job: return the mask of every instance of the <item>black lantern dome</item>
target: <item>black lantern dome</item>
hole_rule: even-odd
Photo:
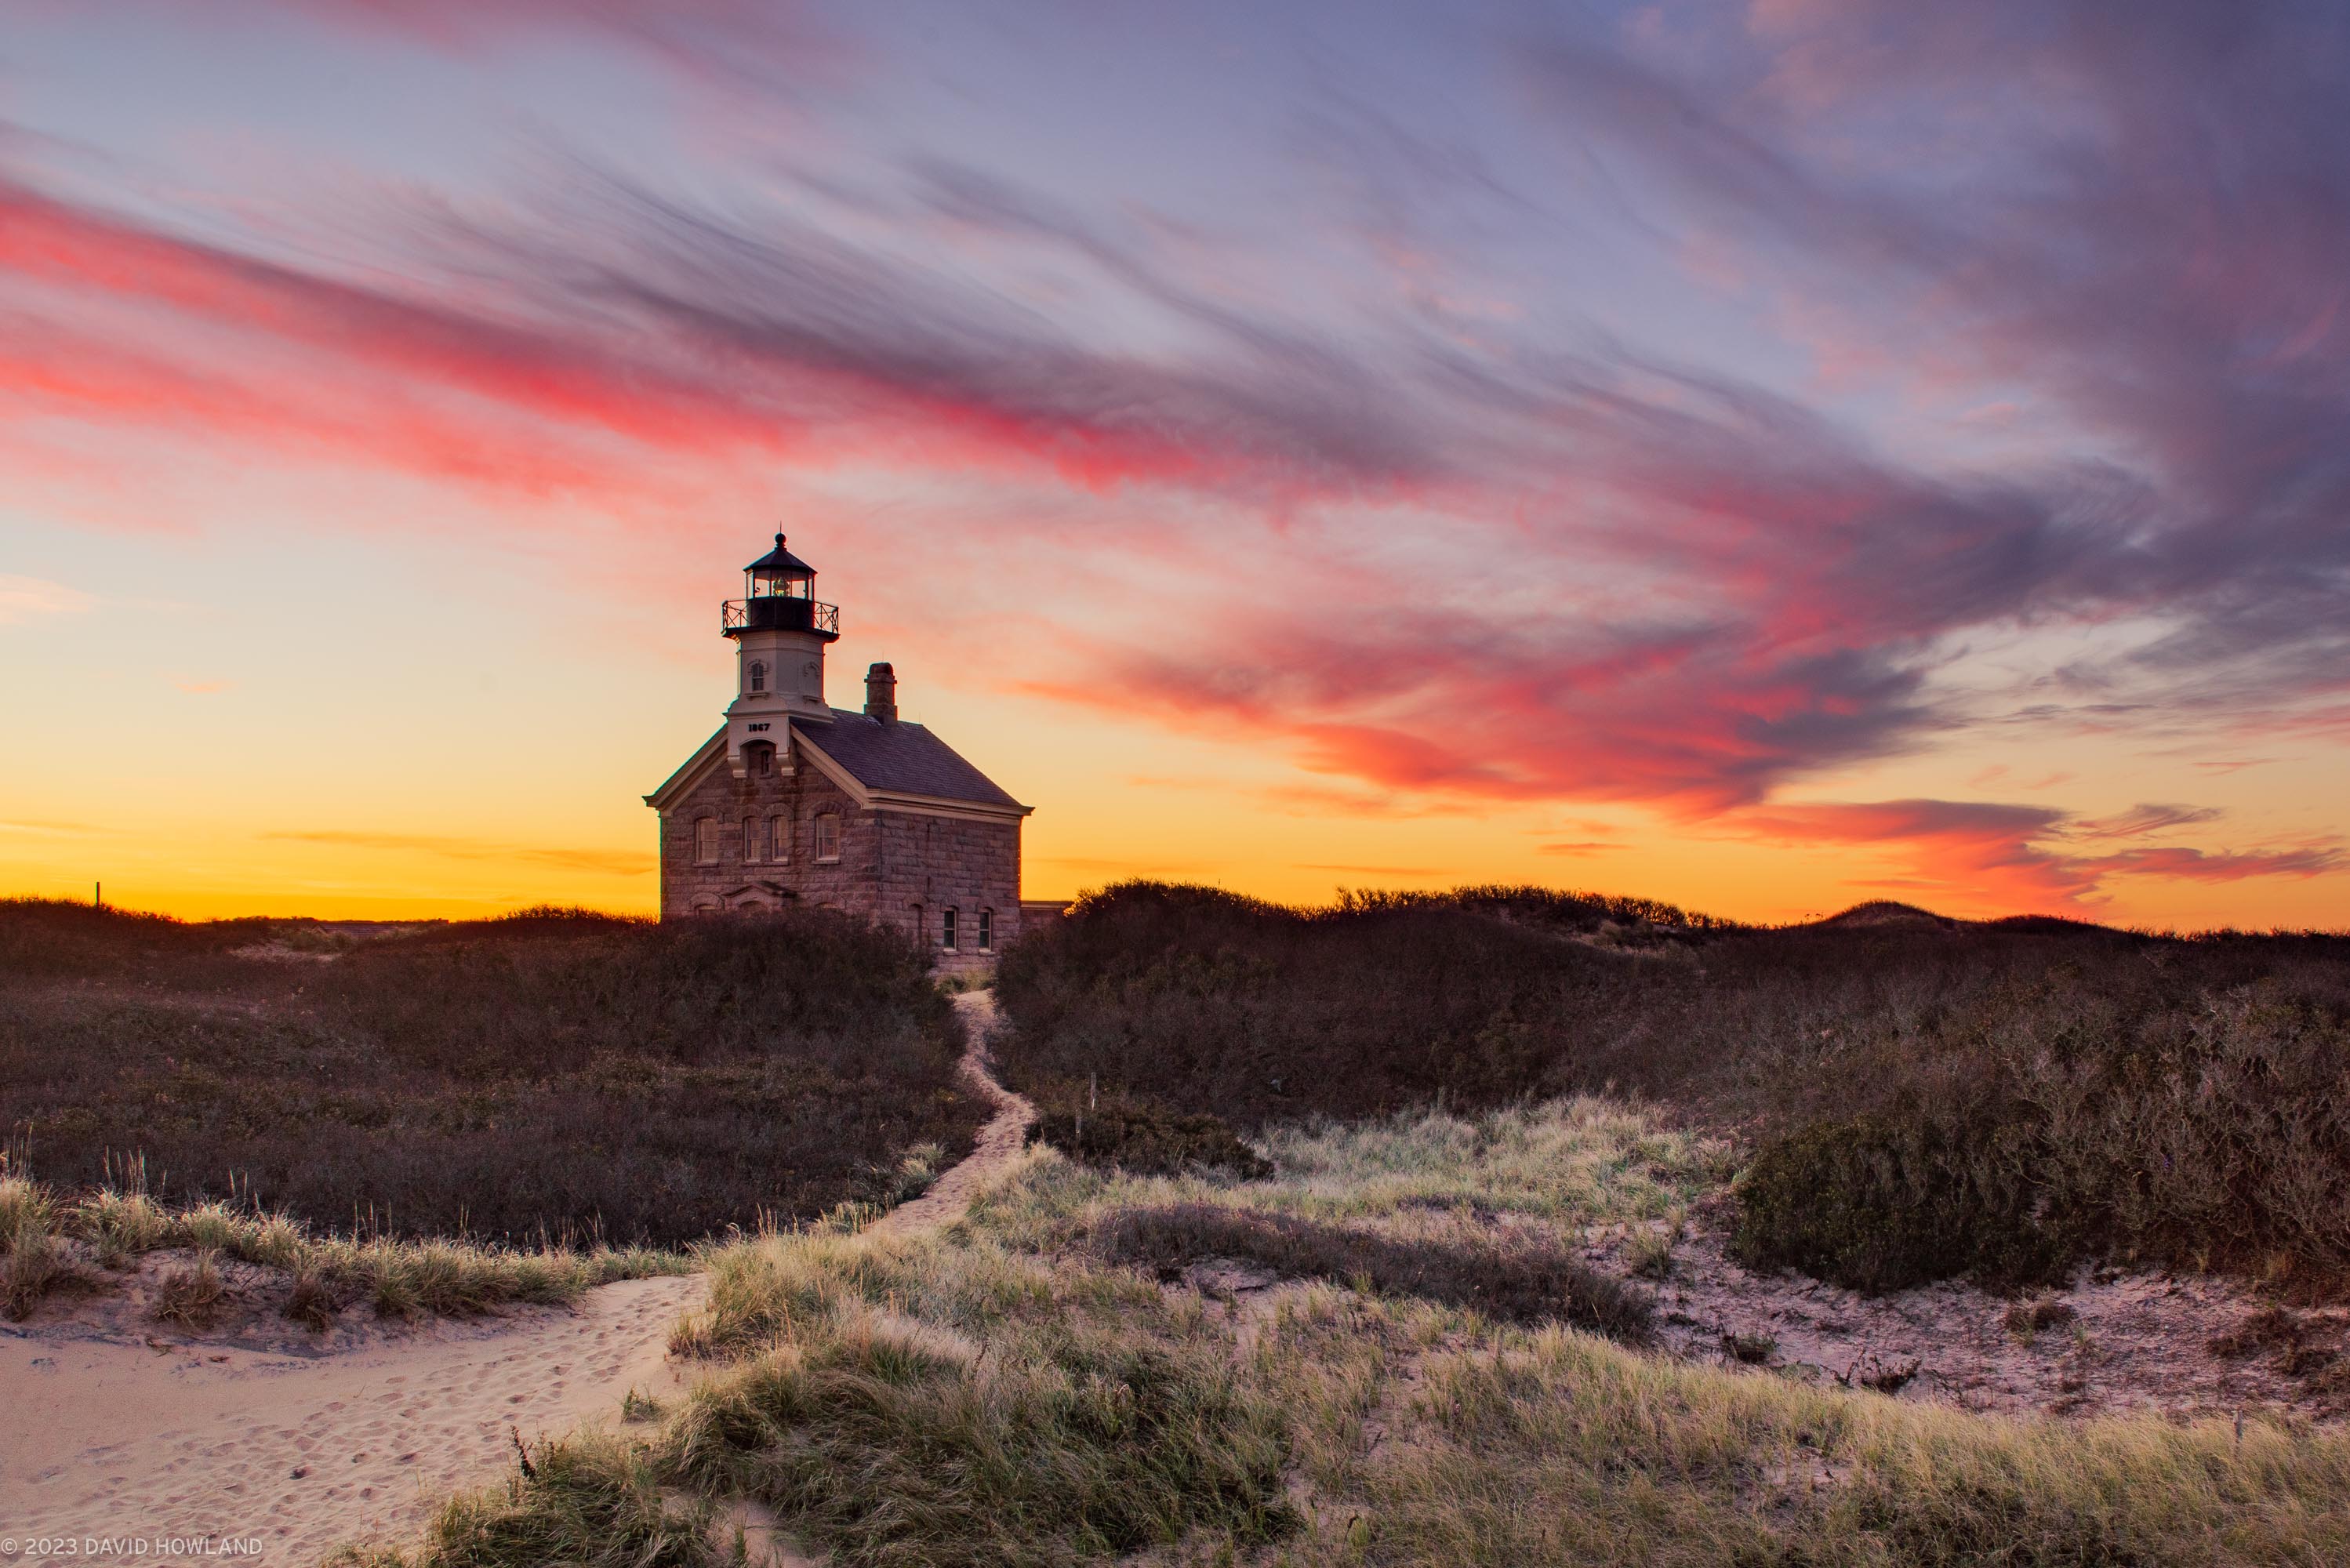
[[[722,612],[722,633],[731,639],[746,630],[790,630],[810,632],[830,642],[838,637],[838,607],[814,600],[815,568],[787,550],[785,534],[777,533],[774,550],[745,566],[745,597],[726,602]]]

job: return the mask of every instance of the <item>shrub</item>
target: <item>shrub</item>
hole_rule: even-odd
[[[1209,1259],[1229,1259],[1263,1267],[1286,1278],[1365,1283],[1373,1291],[1417,1296],[1514,1322],[1564,1321],[1620,1338],[1641,1340],[1649,1330],[1651,1309],[1648,1299],[1553,1245],[1526,1241],[1476,1247],[1421,1239],[1402,1239],[1320,1223],[1293,1216],[1191,1203],[1156,1208],[1114,1210],[1093,1234],[1092,1244],[1108,1261],[1148,1267],[1168,1280]]]
[[[1289,909],[1204,888],[1128,882],[1081,899],[1066,919],[1012,949],[999,971],[999,995],[1014,1027],[997,1051],[1014,1082],[1041,1092],[1092,1078],[1110,1098],[1220,1116],[1245,1133],[1321,1115],[1350,1121],[1434,1103],[1472,1111],[1521,1098],[1615,1088],[1674,1101],[1696,1116],[1747,1129],[1758,1152],[1740,1224],[1750,1256],[1888,1288],[1958,1272],[2007,1285],[2056,1279],[2082,1255],[2233,1269],[2309,1293],[2350,1287],[2350,940],[2313,935],[2157,937],[2043,918],[1972,925],[1894,906],[1866,907],[1814,926],[1769,931],[1706,921],[1659,906],[1509,888],[1348,897],[1328,909]]]
[[[1115,1096],[1106,1103],[1082,1087],[1063,1085],[1035,1095],[1038,1114],[1026,1134],[1028,1143],[1045,1143],[1080,1163],[1142,1174],[1179,1174],[1193,1168],[1223,1172],[1243,1180],[1271,1176],[1274,1168],[1213,1113],[1177,1113],[1127,1096]]]
[[[2021,1171],[2033,1161],[2000,1129],[1968,1137],[1921,1116],[1866,1115],[1814,1125],[1764,1146],[1737,1183],[1738,1217],[1730,1249],[1738,1261],[1759,1269],[1793,1268],[1859,1290],[1883,1292],[1969,1272],[1996,1285],[2040,1282],[2062,1277],[2074,1255],[2070,1237],[2050,1226],[2038,1213],[2041,1195]]]
[[[102,1247],[139,1250],[112,1228],[144,1223],[142,1171],[161,1172],[152,1194],[175,1208],[226,1202],[181,1241],[240,1257],[227,1218],[260,1207],[358,1234],[472,1235],[525,1247],[601,1241],[677,1246],[769,1214],[807,1218],[844,1201],[892,1199],[904,1150],[925,1143],[959,1155],[983,1114],[954,1079],[962,1030],[914,941],[824,911],[664,925],[557,909],[459,925],[345,929],[282,921],[185,923],[56,903],[0,902],[0,1134],[28,1137],[48,1181],[72,1194],[120,1189],[126,1202],[84,1216]],[[333,961],[260,957],[301,939]]]

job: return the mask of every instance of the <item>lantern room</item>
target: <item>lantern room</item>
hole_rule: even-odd
[[[722,608],[722,633],[731,639],[754,630],[787,630],[811,633],[827,642],[838,639],[838,607],[815,600],[813,590],[816,570],[787,549],[785,534],[777,533],[774,550],[745,566],[745,597],[726,602]]]

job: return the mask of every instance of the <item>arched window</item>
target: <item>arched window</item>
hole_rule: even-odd
[[[694,857],[697,863],[704,865],[715,865],[719,858],[719,826],[714,817],[703,816],[695,821],[693,829]]]
[[[957,945],[957,911],[952,906],[942,910],[941,946],[945,950],[954,951]]]
[[[768,859],[775,864],[787,864],[791,857],[791,818],[787,814],[772,817],[768,825],[769,834]]]
[[[764,661],[754,660],[748,665],[746,691],[752,693],[764,693],[766,689],[767,668]]]
[[[769,776],[774,772],[775,748],[772,743],[764,742],[754,742],[745,746],[744,751],[752,775],[763,777]]]
[[[993,909],[983,909],[978,912],[977,944],[980,952],[992,952],[993,948]]]
[[[760,823],[756,817],[745,817],[742,823],[742,858],[747,863],[755,863],[760,857]]]
[[[824,812],[815,817],[813,826],[813,847],[815,859],[820,863],[837,863],[841,857],[840,819],[837,813]]]

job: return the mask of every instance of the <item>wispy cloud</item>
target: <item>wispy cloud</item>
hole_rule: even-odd
[[[1901,864],[1899,886],[1936,892],[1968,908],[2024,909],[2055,912],[2079,911],[2110,897],[2116,878],[2177,878],[2218,883],[2268,877],[2307,877],[2328,874],[2350,863],[2339,843],[2332,838],[2236,850],[2179,846],[2150,846],[2089,853],[2080,846],[2216,821],[2221,814],[2208,808],[2141,806],[2108,818],[2083,822],[2052,807],[2010,804],[1912,799],[1859,803],[1820,803],[1760,807],[1727,817],[1717,826],[1742,837],[1794,846],[1825,845],[1874,847]]]
[[[2181,827],[2210,824],[2225,815],[2218,808],[2173,805],[2142,804],[2103,817],[2076,819],[2069,831],[2076,838],[2121,838],[2150,836]]]
[[[61,584],[27,576],[0,574],[0,625],[21,623],[57,616],[84,613],[94,607],[96,600],[89,595]]]

